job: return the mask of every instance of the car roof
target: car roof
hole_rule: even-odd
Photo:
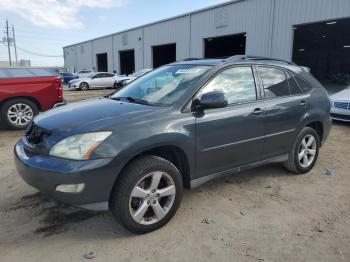
[[[283,68],[288,69],[298,74],[302,71],[306,71],[306,69],[299,66],[290,61],[280,59],[264,57],[253,56],[239,55],[226,58],[210,59],[187,59],[173,63],[174,64],[179,64],[202,65],[208,65],[212,66],[236,64],[250,64],[272,66],[282,67]]]

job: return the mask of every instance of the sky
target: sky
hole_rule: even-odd
[[[29,59],[34,66],[63,66],[63,52],[62,47],[101,36],[113,33],[191,11],[226,1],[224,0],[105,0],[0,0],[0,42],[5,36],[5,31],[6,19],[8,19],[10,28],[14,25],[17,46],[18,60],[23,59]],[[7,46],[0,43],[0,61],[8,61],[8,55]],[[16,60],[13,47],[11,51],[13,61]],[[46,57],[48,56],[58,56],[56,57]]]

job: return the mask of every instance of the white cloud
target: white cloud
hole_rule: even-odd
[[[0,10],[12,12],[31,22],[32,24],[43,27],[68,28],[83,28],[83,25],[78,16],[79,11],[83,8],[103,8],[105,9],[113,7],[119,7],[125,4],[128,0],[15,0],[0,0]]]

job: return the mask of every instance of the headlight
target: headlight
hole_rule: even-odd
[[[75,160],[88,160],[90,156],[93,152],[106,138],[112,134],[112,132],[103,131],[105,132],[97,132],[74,135],[66,138],[62,140],[50,148],[49,155],[68,159]]]

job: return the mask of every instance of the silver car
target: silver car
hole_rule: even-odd
[[[332,101],[331,114],[332,119],[340,121],[349,122],[350,122],[350,87],[347,88],[335,94],[330,97]]]
[[[115,74],[106,72],[98,72],[90,75],[88,77],[75,79],[68,82],[68,87],[71,88],[81,90],[85,90],[99,88],[113,88],[117,77]]]
[[[151,69],[143,69],[127,76],[121,76],[117,77],[116,81],[115,82],[115,88],[120,88],[135,80],[136,79],[149,72],[153,70]]]

